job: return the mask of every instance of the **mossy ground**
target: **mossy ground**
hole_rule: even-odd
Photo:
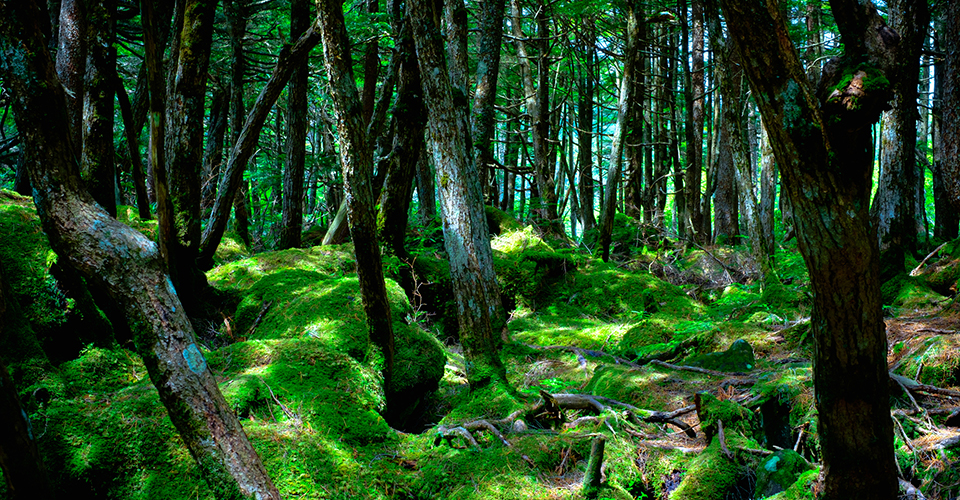
[[[808,280],[794,248],[780,249],[775,262],[783,285],[766,287],[749,277],[751,268],[741,251],[721,248],[710,251],[742,272],[737,281],[716,282],[717,269],[696,276],[691,268],[710,259],[702,252],[673,257],[665,242],[632,221],[622,220],[620,263],[605,263],[542,238],[496,211],[489,215],[502,231],[493,241],[498,277],[511,311],[503,357],[510,386],[468,391],[463,358],[450,332],[443,286],[450,286],[440,247],[420,236],[414,264],[386,258],[385,269],[397,343],[396,391],[418,398],[402,419],[409,433],[389,424],[382,374],[382,354],[368,340],[351,244],[248,255],[240,250],[207,275],[212,286],[235,296],[240,306],[215,333],[222,342],[205,351],[210,367],[284,498],[375,499],[568,499],[581,498],[580,486],[593,435],[607,436],[605,480],[600,498],[644,498],[699,499],[753,498],[753,479],[764,461],[744,449],[770,448],[761,429],[766,401],[786,406],[793,439],[802,428],[801,454],[813,463],[819,460],[810,357]],[[37,365],[31,378],[24,377],[21,394],[36,428],[42,428],[41,449],[58,490],[83,498],[213,498],[174,429],[137,355],[121,348],[89,346],[58,366]],[[650,411],[671,411],[693,405],[695,394],[724,410],[725,439],[732,458],[722,453],[718,438],[704,439],[714,420],[700,423],[695,411],[678,417],[697,431],[694,439],[669,424],[633,423],[622,409],[566,411],[566,421],[592,416],[573,428],[542,428],[530,417],[527,430],[506,434],[510,448],[488,433],[478,433],[478,448],[457,439],[435,445],[436,425],[452,426],[480,419],[497,420],[538,405],[541,391],[602,395]],[[892,358],[899,372],[914,376],[918,366],[922,382],[951,387],[959,385],[952,336],[911,330],[902,322],[891,338]],[[647,363],[651,358],[682,365],[726,349],[740,339],[750,345],[756,358],[748,378],[695,373]],[[16,259],[26,270],[7,279],[20,293],[37,294],[40,307],[52,296],[42,240],[18,248],[32,259]],[[914,455],[898,436],[899,452],[915,478],[948,481],[931,457]],[[19,199],[0,208],[0,223],[40,231],[25,201]],[[814,471],[805,473],[774,499],[810,498]],[[418,283],[433,295],[411,294],[400,287],[405,265],[414,265]],[[947,318],[916,329],[948,330],[960,322]],[[128,222],[146,232],[151,228],[128,212]],[[921,427],[907,429],[909,440],[923,439]]]

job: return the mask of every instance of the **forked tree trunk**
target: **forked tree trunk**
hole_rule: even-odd
[[[872,167],[871,127],[892,95],[883,75],[892,67],[893,35],[870,2],[833,0],[831,5],[846,53],[844,57],[830,62],[815,96],[793,46],[783,14],[768,2],[722,0],[724,14],[763,117],[783,178],[783,187],[793,203],[800,250],[809,270],[814,298],[812,326],[815,341],[814,378],[822,450],[824,483],[820,498],[890,500],[897,497],[897,478],[889,404],[886,339],[881,307],[877,234],[869,213]]]
[[[506,383],[505,370],[499,356],[502,344],[501,333],[505,325],[505,316],[492,263],[492,251],[483,207],[479,175],[467,149],[469,130],[465,129],[455,108],[455,97],[444,62],[444,52],[429,0],[410,0],[407,4],[408,19],[413,31],[429,115],[429,144],[438,172],[445,246],[449,256],[451,277],[457,303],[461,340],[467,364],[467,377],[473,391],[491,383]]]
[[[38,28],[41,12],[34,0],[0,3],[0,67],[15,97],[13,105],[17,126],[22,135],[39,214],[52,248],[94,286],[105,290],[124,310],[138,350],[170,416],[217,498],[280,498],[237,418],[224,399],[196,343],[193,329],[167,274],[156,245],[140,233],[113,218],[94,204],[89,194],[82,189],[76,157],[71,153],[64,94]]]

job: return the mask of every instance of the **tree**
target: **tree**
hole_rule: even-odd
[[[347,212],[357,260],[357,272],[371,339],[381,350],[385,359],[384,384],[388,397],[392,393],[391,374],[393,369],[394,339],[390,306],[388,301],[374,214],[373,169],[373,158],[359,96],[353,76],[350,44],[346,29],[342,5],[338,0],[316,0],[323,43],[324,63],[327,73],[340,135],[340,155],[345,183]]]
[[[491,167],[494,163],[492,141],[495,130],[495,119],[494,108],[497,92],[497,85],[500,68],[500,56],[506,0],[486,0],[481,2],[481,37],[478,44],[477,78],[472,125],[472,140],[477,164],[483,179],[482,185],[486,191],[491,184],[489,180],[492,176],[493,171]],[[493,203],[492,196],[485,196],[487,203]]]
[[[46,472],[39,454],[30,421],[20,403],[15,383],[9,374],[4,362],[0,359],[0,430],[0,464],[11,500],[40,500],[53,498]],[[0,268],[0,320],[6,317],[8,308],[5,282]],[[4,332],[4,323],[0,322],[0,339],[9,332]]]
[[[943,49],[944,55],[942,89],[942,115],[939,168],[944,191],[955,214],[960,211],[960,51],[957,45],[960,43],[960,6],[957,2],[946,2],[943,7]],[[954,227],[948,228],[948,233],[956,237],[957,229],[954,222]]]
[[[111,0],[86,3],[87,21],[87,58],[84,78],[81,170],[88,189],[98,203],[112,215],[116,217],[116,176],[113,141],[115,84],[113,78],[116,62],[116,54],[114,46],[116,4]]]
[[[905,255],[916,251],[917,239],[916,223],[917,183],[920,174],[916,157],[918,106],[917,102],[920,67],[920,54],[929,21],[927,1],[894,0],[889,3],[889,18],[891,26],[901,37],[898,49],[897,63],[891,78],[895,93],[893,109],[884,114],[881,139],[881,169],[878,190],[873,202],[872,210],[878,220],[878,234],[881,253],[882,279],[886,280],[905,271]]]
[[[593,135],[592,131],[594,118],[594,67],[596,56],[596,28],[594,20],[590,17],[585,17],[580,34],[584,60],[581,75],[580,95],[578,105],[578,166],[580,206],[581,210],[581,224],[585,232],[591,229],[597,224],[594,209],[593,172],[594,167],[592,153]]]
[[[492,253],[482,201],[480,178],[468,148],[469,129],[456,109],[457,101],[446,69],[444,52],[430,0],[413,0],[407,2],[407,13],[413,32],[428,111],[429,145],[438,173],[445,247],[449,256],[451,280],[456,300],[461,339],[467,364],[467,376],[473,390],[495,383],[506,383],[505,370],[499,356],[502,340],[500,335],[505,325],[505,316],[492,263]]]
[[[294,248],[300,246],[303,221],[303,208],[305,156],[305,146],[307,127],[307,96],[308,74],[307,62],[305,59],[291,76],[288,94],[288,110],[285,164],[283,183],[283,204],[279,248]],[[293,42],[309,28],[310,0],[296,0],[291,3],[291,37]]]
[[[800,250],[809,271],[814,297],[812,326],[815,342],[814,376],[823,461],[824,481],[821,499],[894,499],[897,494],[897,480],[889,405],[886,339],[880,298],[879,257],[875,228],[869,214],[872,166],[872,141],[870,125],[876,121],[892,95],[886,76],[892,67],[896,37],[869,1],[837,0],[830,1],[846,53],[828,64],[815,94],[790,39],[783,15],[774,1],[721,1],[731,36],[737,46],[783,176],[783,188],[793,204]]]
[[[38,212],[53,249],[91,284],[107,292],[123,309],[131,329],[135,333],[134,342],[173,422],[218,498],[258,497],[278,500],[279,496],[237,418],[220,393],[216,382],[196,344],[195,334],[168,276],[163,271],[164,263],[155,245],[142,234],[109,216],[82,187],[76,157],[72,152],[65,96],[39,30],[41,11],[33,1],[0,3],[0,68],[15,97],[13,107],[18,129],[22,135]],[[149,22],[152,4],[146,0],[144,11]]]

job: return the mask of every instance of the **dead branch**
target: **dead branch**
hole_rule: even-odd
[[[541,391],[541,395],[544,399],[544,403],[533,410],[533,414],[541,414],[549,412],[552,405],[556,405],[555,413],[567,409],[576,409],[591,410],[597,413],[601,413],[607,409],[608,405],[622,408],[628,412],[627,416],[632,420],[640,420],[650,423],[667,423],[679,428],[691,438],[696,438],[696,432],[692,427],[677,418],[681,415],[694,411],[696,407],[690,406],[671,412],[661,412],[641,409],[629,404],[609,398],[584,394],[551,394]]]
[[[891,372],[889,376],[911,392],[933,394],[951,397],[960,398],[960,391],[941,388],[927,384],[923,384],[904,376]]]
[[[948,242],[942,244],[929,254],[919,263],[917,267],[910,272],[910,276],[917,276],[919,273],[921,268],[925,265],[927,261],[942,249]]]
[[[729,376],[744,377],[749,376],[749,373],[739,372],[722,372],[693,366],[681,365],[677,365],[658,360],[653,360],[649,363],[669,369],[695,372],[713,376],[720,376],[725,377]]]
[[[718,420],[718,436],[721,449],[722,453],[729,459],[733,460],[733,455],[727,447],[725,440],[725,436],[723,427],[722,420]]]
[[[744,446],[737,446],[736,448],[742,451],[752,454],[767,457],[765,456],[770,456],[774,454],[774,452],[769,450],[749,448]]]
[[[902,498],[909,500],[926,500],[926,498],[919,489],[915,487],[910,483],[901,478],[898,478],[900,488],[904,490],[904,494]]]

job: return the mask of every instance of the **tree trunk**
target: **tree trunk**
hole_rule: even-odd
[[[113,143],[114,115],[114,83],[112,77],[116,63],[116,53],[114,48],[116,4],[111,0],[103,0],[96,2],[89,2],[86,9],[87,25],[87,59],[84,79],[81,172],[87,188],[97,202],[112,216],[116,216],[116,172]]]
[[[475,94],[472,127],[476,162],[481,175],[485,204],[496,204],[491,189],[495,171],[491,168],[494,163],[492,141],[495,131],[495,118],[494,107],[496,99],[505,6],[505,0],[489,0],[481,3],[480,35],[476,75],[476,90]]]
[[[880,298],[879,251],[869,209],[872,168],[872,141],[870,128],[891,96],[888,86],[873,84],[892,68],[891,33],[870,3],[834,0],[831,4],[845,50],[845,57],[828,63],[819,91],[815,96],[789,37],[787,25],[780,11],[758,0],[745,1],[721,0],[729,29],[739,50],[783,176],[783,187],[794,206],[800,250],[809,270],[813,292],[814,378],[822,449],[824,482],[820,499],[895,499],[897,494],[897,470],[894,460],[892,423],[890,419],[885,331]]]
[[[629,130],[630,107],[634,98],[635,89],[633,82],[641,19],[640,5],[628,2],[626,16],[626,37],[623,72],[621,76],[617,126],[612,142],[603,207],[601,213],[598,243],[602,258],[606,262],[609,258],[614,218],[616,211],[616,198],[622,173],[624,142]]]
[[[230,103],[229,120],[231,143],[235,146],[231,151],[231,158],[236,147],[241,141],[241,137],[247,116],[245,112],[244,78],[247,66],[244,45],[244,39],[247,32],[248,16],[242,0],[225,0],[225,12],[229,23],[230,37]],[[225,185],[221,185],[218,191],[218,199],[228,195],[227,203],[224,207],[226,211],[225,217],[229,218],[230,207],[234,206],[235,228],[240,239],[249,247],[252,242],[249,230],[250,211],[248,198],[247,185],[244,181],[229,184],[233,189],[228,193],[223,192]],[[206,234],[210,232],[210,226],[219,226],[219,219],[216,202],[202,245],[200,261],[202,269],[212,265],[212,256],[216,249],[215,245],[211,250],[206,243]],[[246,161],[239,166],[241,176],[246,167]],[[221,235],[212,240],[219,246]],[[254,140],[259,142],[259,130]],[[206,256],[208,252],[210,256],[209,263]],[[230,178],[225,176],[221,183]],[[227,219],[221,223],[225,226]],[[262,119],[266,120],[266,112]]]
[[[216,382],[196,344],[193,330],[168,276],[163,273],[163,262],[154,244],[137,231],[108,216],[82,188],[77,161],[71,151],[65,97],[37,26],[41,12],[33,1],[9,2],[0,6],[0,50],[4,79],[18,97],[13,103],[18,129],[22,134],[39,213],[52,247],[92,285],[108,292],[125,311],[138,350],[172,420],[218,498],[238,498],[255,495],[261,498],[279,499],[279,495],[237,419],[219,391]],[[149,4],[145,1],[145,23],[150,22]]]
[[[346,189],[348,217],[357,260],[357,272],[371,339],[381,350],[385,359],[384,386],[388,396],[392,393],[391,376],[393,370],[394,340],[390,307],[388,303],[374,213],[373,170],[372,152],[368,144],[367,127],[363,120],[362,109],[352,70],[352,58],[341,4],[335,0],[318,0],[317,5],[323,44],[324,59],[337,118],[340,141],[340,152]]]
[[[760,156],[760,198],[757,207],[757,217],[760,228],[758,244],[761,248],[760,255],[766,260],[771,259],[774,254],[776,241],[774,231],[775,218],[776,180],[776,161],[770,143],[769,135],[765,127],[761,127]]]
[[[173,208],[173,223],[176,233],[175,241],[168,242],[168,268],[175,286],[180,290],[182,300],[191,309],[199,303],[199,293],[206,285],[205,277],[197,266],[201,229],[200,210],[201,188],[199,175],[202,162],[204,132],[203,121],[209,60],[211,48],[216,0],[185,0],[183,26],[177,51],[172,57],[176,70],[166,105],[167,116],[165,141],[168,194]],[[164,213],[158,213],[158,217],[165,217]]]
[[[253,154],[258,143],[259,136],[270,110],[298,65],[321,40],[320,32],[311,27],[291,48],[281,50],[276,67],[259,95],[246,119],[230,154],[226,168],[223,172],[217,198],[214,204],[210,219],[204,232],[199,257],[200,267],[206,269],[212,268],[214,254],[223,236],[230,214],[230,210],[234,203],[234,197],[243,194],[240,188],[247,162]],[[231,127],[235,126],[231,118]]]
[[[124,129],[124,136],[126,148],[126,154],[130,160],[131,174],[134,180],[136,199],[139,217],[143,220],[148,220],[152,218],[143,162],[140,155],[140,146],[139,139],[144,124],[136,119],[126,90],[116,68],[110,68],[113,72],[112,81],[121,113]]]
[[[59,47],[56,54],[56,70],[61,83],[66,91],[67,107],[69,119],[68,123],[73,150],[78,159],[81,155],[83,144],[83,111],[84,79],[87,57],[87,19],[82,0],[63,0],[61,4],[59,27]]]
[[[445,245],[450,261],[451,278],[457,303],[461,338],[471,390],[476,390],[491,383],[506,384],[505,370],[499,356],[502,344],[501,333],[505,327],[505,316],[492,263],[492,255],[476,164],[471,160],[468,148],[469,131],[463,128],[456,109],[455,95],[444,62],[444,52],[429,0],[414,0],[407,3],[407,15],[413,31],[429,114],[430,146],[438,172]]]
[[[303,222],[303,199],[304,191],[305,147],[307,128],[307,108],[308,72],[307,63],[305,59],[294,71],[290,81],[288,92],[288,112],[285,163],[283,183],[281,231],[279,248],[295,248],[301,246],[301,237]],[[310,21],[310,0],[293,0],[291,4],[291,38],[293,43],[309,29]],[[370,0],[375,4],[377,0]]]
[[[942,89],[942,105],[941,148],[939,169],[943,188],[950,206],[952,206],[954,213],[960,212],[960,2],[946,2],[943,6],[943,51],[944,55]],[[956,235],[956,227],[951,227],[948,232]]]
[[[365,49],[363,70],[362,104],[363,108],[363,123],[369,124],[374,112],[377,85],[380,69],[379,46],[379,38],[374,38],[366,44]],[[379,11],[379,0],[364,0],[367,12],[371,18]]]
[[[935,211],[934,237],[943,242],[956,239],[960,230],[960,210],[955,209],[952,205],[947,187],[946,170],[943,164],[949,160],[957,164],[960,160],[944,158],[944,139],[957,139],[956,125],[946,125],[952,129],[944,136],[945,127],[943,118],[944,100],[944,75],[947,71],[945,58],[940,58],[937,64],[934,78],[933,123],[934,160],[932,170]],[[935,27],[934,50],[941,53],[956,52],[960,43],[956,38],[947,39],[944,28],[948,17],[960,15],[958,11],[951,12],[950,7],[943,11]],[[960,27],[954,27],[954,35],[960,34]],[[955,96],[951,106],[960,104]],[[960,63],[960,56],[953,59],[954,64]],[[958,145],[952,151],[957,152]],[[952,22],[958,22],[954,17]],[[957,74],[956,68],[953,74]]]
[[[685,128],[686,136],[686,156],[684,178],[684,211],[679,211],[682,235],[700,243],[705,243],[705,237],[700,230],[703,224],[700,204],[702,175],[702,149],[704,122],[704,96],[705,92],[704,79],[704,25],[702,0],[692,0],[692,12],[690,25],[693,48],[689,58],[693,63],[687,72],[687,56],[683,57],[685,72],[684,97],[687,111]],[[682,53],[687,54],[687,46],[686,0],[681,0],[681,5],[684,21]]]
[[[202,172],[202,187],[201,208],[202,214],[208,216],[216,196],[216,190],[222,168],[225,137],[228,123],[230,92],[229,86],[224,86],[217,84],[213,90],[207,129],[207,140],[203,157]]]
[[[593,174],[594,169],[592,147],[593,140],[594,72],[594,67],[596,55],[596,28],[592,17],[585,17],[583,21],[583,27],[581,32],[584,62],[581,77],[581,86],[578,107],[578,166],[581,221],[584,233],[596,226],[594,203]]]
[[[714,198],[716,226],[716,243],[721,244],[738,244],[740,235],[739,212],[739,204],[736,169],[734,162],[733,150],[735,146],[731,141],[739,141],[742,155],[743,137],[737,134],[743,128],[737,126],[737,121],[742,119],[739,105],[742,101],[742,89],[739,83],[742,79],[742,72],[737,71],[732,47],[724,40],[718,19],[710,24],[711,44],[714,48],[717,62],[716,74],[720,84],[720,92],[722,100],[716,172],[716,193]]]
[[[421,152],[416,164],[416,178],[418,198],[418,217],[421,224],[425,226],[432,223],[436,218],[436,199],[435,178],[433,168],[431,165],[430,157],[425,146]]]
[[[882,127],[881,168],[879,186],[873,202],[872,211],[878,222],[882,281],[906,271],[905,255],[915,253],[917,244],[916,215],[918,174],[916,154],[918,110],[917,106],[921,51],[929,23],[929,16],[926,3],[907,0],[894,0],[889,3],[889,18],[892,28],[900,34],[896,71],[892,80],[896,93],[893,109],[885,113]]]
[[[30,421],[20,403],[16,387],[3,362],[0,360],[0,426],[3,430],[0,434],[0,464],[10,500],[42,500],[54,498],[47,475],[37,448],[36,441]],[[4,308],[2,291],[0,291],[0,314]]]

